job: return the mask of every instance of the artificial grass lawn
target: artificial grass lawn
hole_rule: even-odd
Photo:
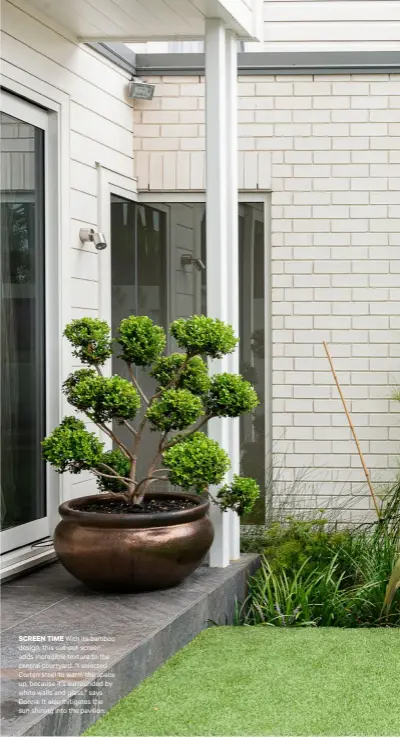
[[[265,627],[219,627],[207,629],[114,707],[84,734],[91,735],[199,736],[212,735],[283,735],[301,737],[312,735],[341,737],[351,735],[355,737],[385,736],[398,737],[400,733],[400,631],[393,629],[279,628]]]

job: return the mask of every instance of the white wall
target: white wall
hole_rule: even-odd
[[[337,506],[353,493],[351,517],[355,521],[370,508],[361,467],[321,343],[327,340],[360,438],[362,448],[375,483],[393,478],[397,472],[400,444],[398,408],[389,395],[399,373],[400,283],[400,75],[369,75],[246,77],[239,81],[239,145],[242,163],[241,188],[272,188],[272,214],[273,407],[275,466],[285,469],[278,474],[289,484],[306,469],[313,469],[309,477],[307,497],[302,503],[332,504]],[[161,188],[166,169],[178,172],[179,158],[195,149],[200,168],[203,163],[203,80],[167,77],[156,81],[157,95],[151,103],[137,103],[135,111],[139,188]],[[169,188],[182,189],[178,175]],[[186,175],[185,188],[190,187],[190,177]],[[260,180],[255,173],[265,170]]]
[[[156,84],[153,100],[149,101],[136,101],[134,108],[134,138],[136,173],[142,190],[205,190],[205,166],[204,81],[196,77],[185,76],[177,77],[151,77],[151,82]],[[244,189],[264,189],[271,186],[270,156],[263,151],[247,150],[242,147],[239,153],[239,188]],[[253,96],[255,88],[253,84],[247,85],[244,81],[241,85],[241,94]]]
[[[18,80],[17,88],[29,99],[32,93],[34,102],[39,94],[57,102],[63,112],[62,126],[66,126],[67,130],[60,129],[59,167],[63,172],[63,193],[59,218],[62,228],[59,243],[54,243],[55,248],[63,242],[68,250],[67,261],[70,277],[63,280],[62,289],[68,297],[65,313],[69,318],[97,315],[99,304],[98,267],[101,256],[91,245],[82,245],[79,240],[79,227],[98,227],[98,179],[96,163],[131,178],[134,172],[132,132],[133,126],[131,103],[126,97],[127,82],[130,76],[88,48],[77,44],[62,27],[56,27],[46,19],[33,16],[34,11],[20,2],[3,2],[1,15],[2,33],[1,47],[2,69],[2,84],[14,90],[14,82]],[[74,497],[93,489],[93,483],[80,476],[73,492]],[[72,358],[64,357],[64,370],[70,370],[73,363]]]
[[[400,38],[400,3],[396,0],[309,0],[264,0],[264,44],[246,44],[246,50],[284,51],[373,50],[398,50]]]
[[[245,51],[287,52],[306,51],[338,51],[399,50],[400,34],[400,0],[264,0],[264,42],[244,42]],[[184,42],[151,42],[131,45],[137,53],[203,52],[203,46],[201,42],[182,41]]]

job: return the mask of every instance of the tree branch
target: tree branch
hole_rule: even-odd
[[[123,420],[122,424],[127,427],[130,432],[136,437],[137,436],[137,432],[130,424],[127,420]]]
[[[168,476],[162,477],[157,477],[149,476],[144,478],[143,478],[138,484],[135,491],[137,493],[141,485],[145,483],[146,481],[148,482],[147,486],[151,483],[168,480]]]
[[[185,359],[183,363],[176,372],[175,374],[165,387],[162,387],[152,395],[148,401],[148,407],[152,406],[153,402],[161,396],[163,392],[170,388],[177,383],[179,377],[186,367],[188,362],[192,356],[186,354]],[[142,436],[147,420],[147,416],[145,414],[139,426],[137,433],[135,447],[135,452],[136,452]]]
[[[131,364],[127,364],[128,368],[128,371],[132,382],[139,392],[143,399],[147,405],[149,404],[149,400],[140,386],[140,385],[134,374]]]
[[[186,433],[180,434],[164,445],[162,449],[163,451],[186,439],[195,433],[211,419],[212,419],[213,415],[205,415],[199,423],[193,429]]]
[[[129,497],[123,492],[112,492],[111,490],[107,490],[107,494],[111,496],[111,497],[119,500],[120,502],[121,498],[123,498],[125,502],[129,503]],[[105,475],[93,469],[90,471],[96,476],[101,477]]]
[[[121,440],[103,423],[96,422],[95,424],[109,436],[119,447],[130,460],[133,461],[135,457],[131,453]]]
[[[107,478],[119,480],[125,485],[129,488],[129,479],[127,479],[116,474],[107,474],[96,469],[92,469],[92,472],[99,476],[101,476]],[[100,464],[105,466],[107,465],[105,464]],[[109,468],[108,465],[107,468]]]

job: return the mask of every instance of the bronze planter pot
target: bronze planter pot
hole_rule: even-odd
[[[110,497],[106,494],[78,498],[61,504],[59,508],[61,519],[54,532],[54,546],[60,560],[67,570],[91,589],[112,592],[138,592],[172,587],[178,584],[199,566],[210,547],[214,536],[213,526],[207,516],[209,501],[197,495],[167,492],[149,492],[149,498],[169,497],[191,499],[196,503],[196,507],[179,511],[143,514],[114,514],[80,511],[79,507],[90,501],[107,501]]]

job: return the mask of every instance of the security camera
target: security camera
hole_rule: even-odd
[[[89,242],[93,243],[97,250],[103,250],[107,248],[107,244],[106,239],[104,234],[100,232],[96,232],[91,228],[81,228],[79,234],[80,239],[82,243]]]

